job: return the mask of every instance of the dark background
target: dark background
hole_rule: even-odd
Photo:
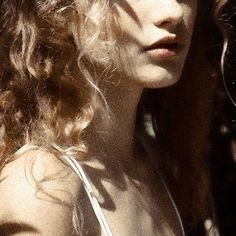
[[[212,185],[213,199],[215,207],[215,214],[221,236],[236,236],[236,107],[230,99],[224,87],[224,82],[231,97],[236,104],[236,0],[232,1],[229,1],[228,5],[223,12],[222,18],[229,37],[229,46],[226,55],[224,68],[225,72],[224,81],[219,81],[218,88],[216,92],[214,112],[211,135],[212,142],[210,148],[210,162]]]

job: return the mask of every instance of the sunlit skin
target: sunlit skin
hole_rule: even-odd
[[[101,84],[102,90],[110,108],[112,125],[108,126],[99,119],[95,119],[87,131],[87,136],[89,151],[88,159],[81,163],[84,169],[89,176],[102,209],[114,236],[157,236],[182,236],[181,226],[176,212],[165,188],[150,164],[144,159],[135,158],[140,154],[134,151],[134,140],[136,113],[137,105],[144,88],[159,88],[171,85],[180,78],[190,44],[197,7],[197,0],[120,0],[116,0],[113,10],[117,15],[117,22],[120,34],[116,41],[119,47],[119,59],[118,68],[114,73],[114,79],[120,82],[115,85],[108,82]],[[84,229],[88,236],[101,236],[100,228],[78,177],[60,161],[51,155],[37,151],[32,151],[6,166],[1,174],[0,191],[0,225],[11,222],[27,226],[25,231],[19,229],[13,236],[56,236],[73,236],[72,213],[70,206],[74,205],[73,198],[79,202],[79,209],[84,215]],[[31,164],[32,159],[34,163],[33,173],[35,180],[41,181],[50,176],[60,176],[53,181],[46,181],[45,187],[62,202],[49,201],[47,195],[38,195],[33,183],[27,180],[27,169]],[[164,43],[157,43],[164,38]],[[19,187],[12,188],[12,183]]]
[[[143,1],[131,0],[125,1],[117,1],[116,5],[116,9],[118,13],[118,24],[121,30],[121,39],[120,37],[121,49],[120,56],[122,60],[122,70],[127,77],[131,77],[134,81],[141,82],[146,87],[162,87],[171,85],[180,78],[185,61],[191,41],[191,39],[196,12],[197,4],[197,0],[193,1],[183,0],[185,1],[161,0],[147,0]],[[158,45],[149,50],[148,48],[165,37],[169,37],[169,43],[174,43],[179,44],[171,51],[157,48],[163,45]]]

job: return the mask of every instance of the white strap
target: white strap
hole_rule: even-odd
[[[100,226],[104,236],[112,236],[112,233],[110,228],[103,213],[96,197],[89,181],[88,182],[88,178],[82,168],[80,164],[72,157],[64,156],[64,157],[68,163],[79,177],[80,178],[82,182],[86,192],[91,204],[98,221],[99,221]]]

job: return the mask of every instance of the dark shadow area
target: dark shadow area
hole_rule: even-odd
[[[10,236],[17,233],[39,233],[39,231],[30,225],[22,223],[14,223],[8,222],[10,223],[4,223],[0,225],[0,236]]]
[[[225,75],[224,82],[226,86],[226,91],[222,81],[219,86],[215,101],[214,115],[212,127],[212,144],[210,148],[210,163],[212,183],[213,196],[215,207],[216,218],[220,233],[220,236],[227,236],[236,235],[236,147],[236,106],[232,103],[236,103],[236,40],[235,42],[236,34],[236,0],[230,0],[223,13],[222,18],[229,40],[228,48],[226,53],[224,71],[225,69]]]
[[[217,222],[219,226],[220,235],[225,236],[236,235],[236,167],[236,161],[235,159],[236,151],[233,147],[236,142],[236,125],[235,121],[236,117],[236,109],[228,99],[224,93],[219,93],[221,101],[220,108],[215,115],[216,115],[213,126],[212,131],[212,143],[211,150],[210,165],[212,173],[212,182],[213,196],[215,204]]]

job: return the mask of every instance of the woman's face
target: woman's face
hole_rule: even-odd
[[[129,79],[135,80],[136,82],[140,83],[145,87],[164,87],[172,84],[180,78],[190,44],[197,8],[197,0],[115,0],[115,11],[117,15],[117,22],[120,32],[117,40],[119,47],[119,61],[121,62],[119,72]]]

